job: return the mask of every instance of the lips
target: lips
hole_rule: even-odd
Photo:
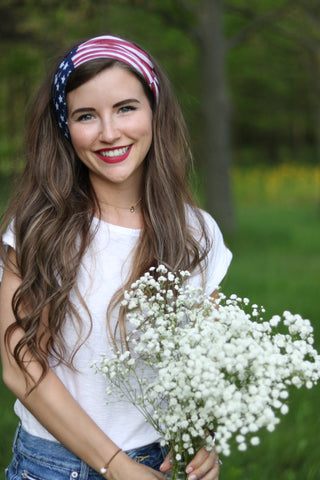
[[[123,161],[127,158],[130,153],[132,146],[132,145],[121,147],[109,149],[105,149],[97,151],[95,153],[99,159],[106,163],[111,164],[119,163]]]

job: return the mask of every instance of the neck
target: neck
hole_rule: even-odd
[[[113,208],[117,210],[124,210],[129,212],[133,214],[134,213],[135,213],[140,206],[141,200],[141,198],[136,201],[130,204],[124,205],[116,205],[106,201],[100,200],[98,200],[99,204],[105,205],[109,207]]]

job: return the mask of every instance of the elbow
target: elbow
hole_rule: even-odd
[[[14,366],[8,361],[2,363],[2,378],[3,382],[6,386],[15,396],[19,398],[25,395],[27,390],[27,386],[25,378],[21,370]]]
[[[2,378],[3,382],[9,390],[13,391],[14,393],[15,389],[15,388],[17,373],[13,371],[13,369],[5,365],[3,365],[2,368]]]
[[[20,369],[18,365],[8,361],[3,363],[2,370],[2,376],[3,382],[6,386],[15,396],[21,400],[26,398],[39,384],[43,378],[45,376],[46,372],[35,370],[37,371],[32,371],[26,370],[25,372]]]

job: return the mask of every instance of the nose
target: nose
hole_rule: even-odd
[[[101,124],[100,136],[100,140],[108,143],[112,143],[118,139],[121,135],[119,128],[118,128],[116,120],[111,116],[110,117],[102,119]]]

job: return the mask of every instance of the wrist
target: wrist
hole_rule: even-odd
[[[126,478],[124,479],[130,478],[130,473],[132,470],[133,465],[137,465],[125,452],[121,450],[115,457],[104,475],[100,473],[100,475],[107,480],[112,480],[120,478]]]
[[[112,455],[109,460],[105,463],[103,467],[100,468],[100,471],[101,475],[105,475],[107,472],[111,463],[114,459],[122,450],[121,448],[118,448]]]

